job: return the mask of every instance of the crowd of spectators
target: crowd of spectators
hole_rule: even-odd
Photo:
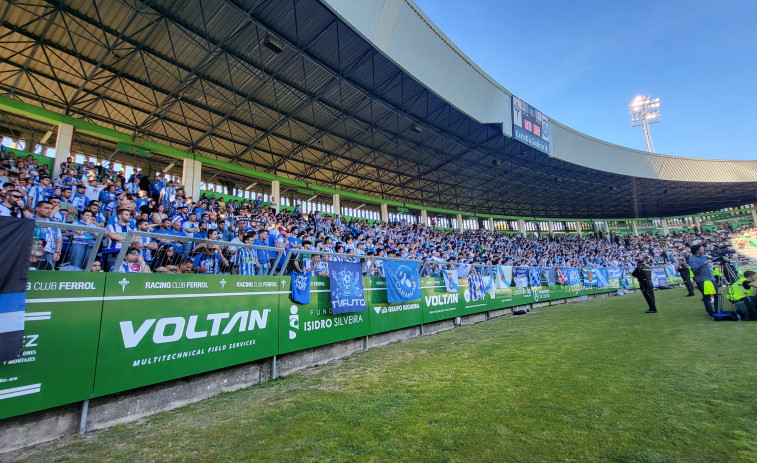
[[[423,260],[425,276],[436,275],[444,263],[560,267],[619,267],[631,269],[642,255],[651,264],[678,263],[680,258],[688,259],[690,246],[699,243],[714,247],[726,246],[737,232],[726,227],[701,234],[681,233],[632,236],[609,235],[535,234],[524,235],[484,230],[460,232],[406,223],[387,223],[343,218],[320,213],[303,214],[298,204],[293,210],[278,210],[274,197],[265,205],[260,196],[254,200],[229,200],[213,195],[196,199],[187,197],[178,178],[167,181],[160,174],[151,179],[138,169],[130,177],[90,162],[75,166],[71,158],[61,164],[61,175],[56,179],[31,156],[21,159],[7,151],[0,162],[0,215],[37,219],[32,267],[40,269],[83,270],[94,252],[97,256],[93,269],[125,272],[268,274],[273,266],[285,264],[276,251],[240,247],[241,243],[280,249],[286,254],[291,249],[313,250],[341,254],[335,257],[301,252],[289,262],[286,270],[328,276],[328,260],[352,260],[363,262],[366,276],[382,276],[381,257]],[[142,236],[124,243],[129,229],[166,235],[158,239]],[[104,239],[98,249],[94,249],[96,233],[85,229],[105,229]],[[122,246],[128,246],[126,256],[119,268],[112,268]],[[84,228],[74,229],[46,226],[47,222],[73,224]],[[227,244],[197,242],[177,237],[220,241]]]

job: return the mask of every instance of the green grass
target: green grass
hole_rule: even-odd
[[[407,461],[411,462],[566,461],[668,462],[689,461],[757,461],[757,323],[710,322],[698,297],[684,298],[683,290],[657,292],[659,314],[643,314],[646,308],[640,294],[540,309],[526,316],[503,318],[373,350],[241,391],[227,393],[175,411],[158,414],[143,421],[34,448],[27,461],[296,461]]]

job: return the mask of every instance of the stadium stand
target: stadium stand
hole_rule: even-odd
[[[220,262],[212,271],[194,264],[193,272],[240,273],[240,265],[234,265],[235,244],[247,243],[290,251],[310,245],[316,251],[341,253],[348,259],[362,254],[462,265],[477,264],[545,267],[619,267],[631,270],[641,255],[649,256],[651,264],[676,263],[680,257],[688,258],[688,250],[692,244],[701,242],[716,247],[727,246],[738,233],[748,233],[749,227],[743,226],[734,231],[726,226],[699,234],[682,232],[668,235],[604,235],[601,231],[594,235],[506,234],[502,232],[481,230],[461,232],[437,229],[403,221],[387,223],[346,218],[317,211],[305,214],[299,209],[277,211],[259,199],[227,202],[204,195],[196,201],[187,198],[178,178],[170,180],[159,191],[139,170],[126,179],[123,171],[117,172],[90,162],[77,166],[69,160],[61,165],[61,175],[51,180],[46,166],[38,168],[36,160],[16,160],[13,151],[8,151],[1,160],[4,178],[0,215],[35,218],[39,223],[36,238],[47,240],[42,259],[59,270],[83,270],[92,251],[104,270],[111,271],[126,232],[130,230],[166,235],[166,239],[150,239],[129,243],[151,271],[177,273],[181,260],[189,258],[198,264],[207,249],[204,243],[173,245],[172,236],[231,243],[218,249]],[[262,252],[250,254],[248,260],[261,275],[272,271],[274,254]],[[105,230],[105,240],[95,249],[95,235],[86,231],[42,226],[46,221]]]

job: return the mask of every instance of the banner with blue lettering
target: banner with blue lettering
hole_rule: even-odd
[[[387,295],[387,301],[391,303],[398,303],[421,299],[421,287],[420,282],[419,267],[417,262],[405,262],[389,260],[383,260],[384,275],[386,279]]]
[[[449,269],[442,269],[442,275],[445,283],[446,291],[449,293],[458,293],[459,291],[458,273],[457,269],[447,270]]]
[[[527,267],[513,267],[513,278],[516,287],[521,288],[528,287],[529,283],[529,272]]]
[[[35,220],[20,219],[13,217],[0,217],[0,260],[3,264],[0,274],[0,361],[6,361],[20,358],[23,352],[23,345],[26,293],[35,226]]]
[[[293,301],[296,303],[305,305],[310,303],[310,274],[304,275],[293,271],[291,274],[291,280],[292,292],[291,296]]]
[[[332,314],[336,315],[344,313],[366,311],[367,307],[363,291],[362,272],[362,267],[359,263],[345,262],[328,262],[331,293]],[[383,265],[386,267],[386,260]]]
[[[497,271],[496,286],[498,288],[508,288],[512,285],[513,275],[513,266],[504,266],[500,265],[496,267]]]
[[[583,272],[583,285],[591,287],[596,287],[598,283],[596,276],[596,269],[588,267],[584,267]]]
[[[555,272],[553,267],[540,267],[541,274],[543,278],[548,286],[554,286],[555,284]]]
[[[609,287],[608,270],[605,268],[595,268],[595,274],[597,281],[597,287]]]
[[[471,272],[468,277],[470,301],[476,301],[483,300],[485,296],[483,279],[481,275],[475,272]]]
[[[607,269],[607,276],[608,280],[620,279],[621,277],[621,268],[619,267],[611,267]]]

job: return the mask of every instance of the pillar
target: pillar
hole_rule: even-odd
[[[194,201],[198,201],[201,195],[200,191],[201,171],[202,162],[187,158],[183,160],[182,182],[187,199],[191,197]]]
[[[424,226],[428,226],[428,219],[427,210],[421,210],[421,222]]]
[[[381,203],[380,206],[381,220],[384,222],[389,222],[388,211],[388,205],[385,203]]]
[[[335,214],[341,215],[341,210],[340,195],[338,194],[333,194],[332,199],[332,203],[334,214],[337,215]],[[382,221],[383,219],[383,208],[382,210]]]
[[[665,218],[661,218],[661,223],[662,235],[664,236],[668,236],[669,234],[669,227],[666,219]]]
[[[702,229],[701,224],[701,218],[698,216],[694,216],[693,219],[694,219],[695,229],[700,233]],[[757,223],[757,218],[755,218],[755,213],[756,212],[752,211],[753,219],[755,219],[755,223]]]
[[[608,240],[610,240],[610,230],[609,225],[607,220],[603,221],[604,227],[605,238]]]
[[[579,236],[582,236],[582,222],[580,221],[576,221],[576,231]]]
[[[274,198],[276,201],[277,206],[278,204],[278,211],[281,211],[281,206],[282,206],[281,202],[280,193],[280,181],[276,180],[273,180],[271,184],[271,188],[270,197]]]
[[[638,236],[639,235],[637,225],[637,221],[632,221],[631,224],[632,224],[632,228],[634,236]]]
[[[525,221],[522,219],[518,219],[518,230],[521,234],[525,235],[526,234],[525,225]]]
[[[757,225],[757,210],[753,210],[752,209],[751,214],[753,221],[754,224]]]
[[[457,224],[457,229],[462,232],[464,229],[462,216],[461,214],[457,214],[456,216]]]
[[[489,219],[488,217],[489,229],[492,233],[493,232],[495,231],[494,224],[494,220],[491,216]]]
[[[553,223],[552,221],[548,221],[548,232],[550,235],[554,232]]]
[[[55,155],[53,171],[53,178],[58,178],[61,174],[61,169],[60,164],[66,161],[71,154],[72,143],[73,141],[74,130],[73,126],[69,124],[61,123],[58,127],[57,139],[55,149]]]

